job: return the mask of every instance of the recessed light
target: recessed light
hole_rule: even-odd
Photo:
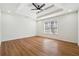
[[[67,11],[70,12],[74,10],[70,9]]]
[[[8,10],[7,12],[9,13],[12,12]]]

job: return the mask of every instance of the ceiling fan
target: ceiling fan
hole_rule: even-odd
[[[42,10],[42,9],[45,5],[46,4],[42,4],[40,5],[36,3],[32,3],[32,5],[37,9],[31,9],[34,10]]]

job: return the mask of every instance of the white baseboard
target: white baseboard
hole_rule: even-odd
[[[3,40],[1,40],[1,42],[13,40],[25,38],[27,38],[32,37],[37,35],[33,35],[31,36],[23,36],[14,38]]]
[[[51,36],[53,37],[45,35],[36,35],[38,36],[49,37],[47,38],[55,39],[68,42],[76,43],[77,42],[67,40],[66,38],[58,37]]]

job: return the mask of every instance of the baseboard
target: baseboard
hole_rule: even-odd
[[[67,43],[69,43],[77,45],[79,44],[71,42],[60,40],[55,38],[51,38],[43,36],[39,36],[39,35],[36,37],[40,37],[47,38],[53,40],[59,41]]]
[[[36,36],[25,37],[13,39],[2,41],[1,42],[11,41],[19,39],[19,40],[24,39],[26,39],[34,37],[38,37],[47,38],[52,40],[61,41],[67,43],[69,43],[77,45],[79,44],[71,42],[60,40],[55,38],[51,38],[43,36],[36,35]]]
[[[33,37],[37,37],[35,36],[28,36],[30,37],[25,36],[23,37],[16,37],[18,38],[9,39],[1,41],[2,42],[11,41],[16,40],[25,39]]]

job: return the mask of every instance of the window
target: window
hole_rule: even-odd
[[[59,31],[58,30],[57,21],[55,20],[51,20],[53,21],[46,21],[44,24],[44,32],[48,34],[50,33],[55,34]]]
[[[50,33],[51,29],[51,23],[46,21],[44,25],[44,32],[46,33]]]
[[[57,33],[57,28],[58,30],[57,25],[57,21],[51,21],[51,31],[54,35],[55,34]]]

